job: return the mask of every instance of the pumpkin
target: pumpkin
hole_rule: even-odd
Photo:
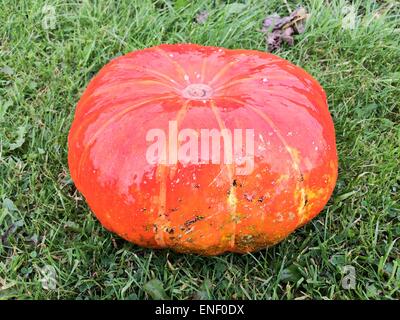
[[[68,159],[71,177],[91,209],[105,228],[138,245],[153,248],[170,248],[179,252],[213,255],[229,252],[247,253],[276,244],[317,215],[328,201],[336,183],[338,166],[333,122],[327,106],[326,94],[318,82],[305,71],[285,60],[269,53],[250,50],[235,50],[190,44],[165,45],[132,52],[114,59],[101,69],[88,85],[77,106],[68,139]]]

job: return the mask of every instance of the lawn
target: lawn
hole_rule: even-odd
[[[0,299],[143,299],[160,297],[178,299],[400,299],[400,6],[398,1],[354,1],[351,8],[348,1],[247,1],[243,7],[231,1],[149,1],[30,1],[2,0],[0,9]],[[71,181],[67,164],[67,136],[77,101],[93,75],[112,58],[130,51],[164,43],[186,42],[235,48],[266,50],[265,35],[260,31],[264,17],[275,12],[285,16],[298,4],[305,6],[310,14],[304,34],[296,35],[294,46],[284,45],[274,53],[302,67],[318,79],[326,91],[331,113],[335,124],[339,159],[339,178],[332,198],[319,216],[276,246],[248,255],[229,254],[213,257],[177,254],[171,251],[143,249],[126,242],[102,228]],[[195,16],[204,9],[210,14],[204,23],[196,23]],[[349,12],[355,12],[354,28],[344,23]]]

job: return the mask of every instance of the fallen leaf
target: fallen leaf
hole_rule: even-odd
[[[23,220],[19,220],[14,223],[11,224],[4,233],[1,237],[1,243],[4,245],[8,244],[8,239],[11,234],[15,233],[18,228],[23,226],[24,223]]]
[[[263,23],[263,27],[262,31],[264,32],[268,32],[271,31],[270,29],[274,28],[277,22],[280,18],[280,16],[276,13],[275,13],[272,15],[266,17]]]
[[[279,280],[282,282],[286,283],[287,282],[296,282],[301,279],[302,276],[300,272],[296,266],[294,265],[292,265],[288,267],[284,269],[283,269],[279,276]]]
[[[156,279],[153,279],[144,284],[143,288],[145,292],[151,296],[154,300],[168,300],[168,297],[164,289],[163,284],[160,280]]]
[[[272,52],[280,48],[283,42],[284,42],[291,46],[294,44],[294,40],[293,35],[303,33],[305,29],[305,22],[309,16],[305,8],[299,7],[288,16],[282,17],[275,13],[266,17],[263,22],[262,32],[266,33],[266,40],[268,51]]]
[[[351,197],[359,191],[354,190],[349,192],[348,192],[340,195],[336,197],[335,202],[340,202],[346,200],[346,199]]]
[[[11,199],[7,198],[6,197],[3,201],[3,208],[8,210],[8,212],[11,212],[18,211],[18,209],[15,205]]]
[[[346,260],[344,255],[339,255],[333,255],[329,260],[332,265],[337,266],[341,266],[345,265]]]
[[[12,76],[15,72],[12,68],[6,65],[7,66],[4,66],[0,68],[0,72],[5,74],[9,76]]]
[[[293,35],[294,31],[292,27],[289,27],[284,30],[282,34],[282,40],[286,42],[288,45],[293,46],[294,42],[294,39],[292,35]]]
[[[379,295],[381,292],[381,290],[378,290],[374,284],[370,284],[366,286],[366,291],[367,297],[372,298],[379,296]]]
[[[9,148],[11,151],[16,149],[22,146],[25,141],[26,127],[24,126],[20,126],[17,130],[17,138],[15,142],[9,144]]]
[[[0,121],[2,121],[4,117],[5,116],[8,109],[12,104],[12,101],[10,100],[6,100],[8,101],[0,101]]]
[[[280,47],[282,43],[282,37],[281,32],[279,29],[268,34],[266,38],[268,49],[269,52],[272,52],[280,48]]]

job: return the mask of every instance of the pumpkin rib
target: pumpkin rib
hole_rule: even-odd
[[[310,83],[317,89],[316,92],[323,99],[321,100],[326,100],[326,95],[319,82],[308,74],[305,70],[300,68],[293,64],[289,62],[283,66],[282,65],[282,69],[301,82],[304,86],[309,87]],[[291,68],[288,67],[291,66]],[[302,75],[302,77],[299,76]]]
[[[190,102],[191,102],[190,100],[186,100],[182,107],[177,113],[176,121],[178,130],[179,130],[179,127],[183,121],[185,116],[189,110],[191,106]],[[175,165],[170,166],[170,176],[174,176],[176,172],[177,168],[177,164],[173,164]],[[178,140],[178,150],[180,144]]]
[[[291,148],[287,143],[286,140],[280,132],[280,131],[269,117],[262,111],[254,107],[249,105],[248,107],[252,110],[266,122],[276,133],[279,139],[289,154],[291,159],[293,168],[297,171],[299,175],[298,179],[296,179],[297,185],[300,186],[296,189],[300,189],[301,194],[301,198],[298,215],[301,217],[300,220],[303,218],[304,212],[303,208],[305,203],[306,195],[304,183],[303,179],[301,178],[303,175],[299,165],[296,160]],[[229,97],[225,97],[227,99],[240,104],[246,107],[246,104],[240,100]]]
[[[147,84],[154,85],[154,84],[162,86],[172,90],[179,95],[180,91],[178,89],[172,86],[157,80],[135,80],[137,79],[133,80],[123,81],[123,83],[118,82],[114,84],[101,87],[101,86],[93,91],[91,94],[82,101],[82,104],[84,104],[91,98],[97,97],[103,94],[106,94],[111,91],[122,86],[134,86],[138,84]]]
[[[252,106],[249,106],[251,110],[258,114],[261,118],[271,126],[275,132],[289,154],[291,159],[293,168],[298,172],[299,176],[296,180],[297,189],[300,189],[301,195],[301,199],[298,210],[299,220],[301,221],[304,217],[304,204],[306,199],[305,184],[304,186],[303,174],[299,164],[296,160],[296,158],[286,140],[281,133],[279,129],[267,115],[263,111],[256,108]]]
[[[256,79],[262,80],[263,78],[264,77],[257,78],[259,77],[246,77],[248,78],[243,78],[236,80],[232,81],[228,81],[222,85],[214,89],[214,92],[217,92],[228,89],[229,88],[238,84],[241,84],[245,82],[253,80],[258,80]]]
[[[236,75],[234,76],[225,81],[225,82],[215,89],[215,91],[218,91],[220,88],[233,82],[242,80],[247,79],[252,79],[255,77],[242,78],[240,77],[243,77],[243,74],[246,75],[248,72],[242,74]],[[276,64],[276,61],[270,61],[267,63],[263,63],[262,66],[267,67],[273,64]],[[237,78],[241,78],[240,79],[236,80],[233,80]],[[260,79],[264,78],[266,77],[263,77]],[[241,60],[237,61],[240,62],[240,61]],[[269,77],[268,78],[269,80]]]
[[[283,95],[278,95],[268,92],[268,96],[278,98],[284,101],[290,102],[294,109],[295,108],[301,108],[305,110],[309,113],[311,117],[318,120],[318,122],[328,120],[329,115],[329,111],[325,111],[318,107],[315,107],[313,102],[307,97],[309,104],[305,104],[301,103]]]
[[[238,84],[243,84],[248,81],[257,80],[263,80],[265,77],[268,81],[273,80],[284,79],[284,77],[264,76],[258,76],[254,77],[248,77],[226,82],[222,85],[214,89],[214,92],[216,92],[228,89],[229,88]],[[282,86],[278,84],[277,84],[273,86]],[[233,78],[237,78],[240,76],[236,76]],[[269,85],[272,86],[274,85]]]
[[[308,100],[313,104],[309,97],[306,96],[308,95],[303,93],[308,93],[305,89],[300,87],[292,86],[291,89],[292,89],[303,95],[307,97],[307,101]],[[270,93],[269,95],[273,97],[282,98],[291,102],[295,101],[290,99],[292,98],[287,97],[284,95],[282,95]],[[270,89],[275,88],[283,88],[285,87],[279,84],[270,84],[269,87]],[[322,110],[316,107],[314,107],[316,108],[311,110],[318,111],[322,116],[322,112],[325,112],[326,114],[326,110]],[[320,98],[319,100],[323,101],[327,101],[320,96]],[[307,109],[309,109],[308,106]]]
[[[150,68],[145,68],[140,66],[134,65],[134,66],[127,64],[128,65],[124,66],[124,70],[132,70],[146,72],[152,73],[162,78],[163,79],[173,83],[173,84],[181,86],[180,87],[180,89],[184,88],[185,85],[176,81],[170,77],[163,73]],[[133,61],[133,58],[129,58],[132,59]]]
[[[173,166],[168,166],[160,164],[157,167],[156,171],[162,171],[158,174],[161,176],[159,198],[159,204],[158,217],[154,223],[157,227],[155,236],[155,240],[160,247],[165,247],[166,245],[164,236],[165,232],[165,227],[170,225],[169,221],[166,215],[166,205],[167,201],[166,194],[166,187],[168,174],[176,171],[176,164]],[[179,126],[182,122],[186,114],[190,107],[190,100],[186,100],[181,109],[177,113],[176,119],[177,125],[179,131]],[[158,176],[157,172],[155,176]]]
[[[91,97],[88,98],[85,98],[84,104],[82,103],[78,103],[77,110],[76,115],[75,113],[74,121],[78,120],[80,118],[85,118],[81,121],[85,121],[88,122],[88,116],[96,115],[101,112],[108,109],[109,107],[108,103],[103,101],[104,105],[100,104],[92,107],[88,107],[86,111],[85,109],[85,105],[89,103]],[[117,103],[113,104],[113,107],[116,107],[129,104],[128,101],[132,102],[132,96],[128,96],[123,98],[119,98]],[[181,96],[180,95],[172,93],[170,93],[166,96],[163,92],[158,96],[163,98],[167,97],[168,99],[173,98],[178,98]],[[153,98],[157,98],[156,95],[149,95]],[[148,97],[142,97],[142,99],[148,99]]]
[[[84,98],[84,100],[80,101],[79,106],[83,106],[88,103],[91,99],[94,99],[99,97],[104,94],[101,98],[107,97],[107,92],[109,91],[113,91],[113,89],[121,87],[121,83],[118,83],[104,88],[104,91],[100,92],[94,92]],[[178,89],[161,82],[154,80],[143,80],[142,79],[141,84],[154,84],[159,85],[165,87],[174,91],[177,97],[180,93]],[[94,108],[87,110],[87,112],[83,112],[83,110],[78,114],[75,116],[86,116],[90,114],[94,111],[98,111],[99,109]],[[131,80],[132,81],[131,85],[135,85],[136,83],[135,81]],[[131,82],[129,81],[125,81],[124,86],[127,82]],[[129,99],[133,99],[130,96]],[[96,110],[91,110],[94,109]]]
[[[289,102],[298,104],[298,106],[305,109],[310,110],[316,113],[320,116],[322,116],[321,112],[322,111],[317,108],[310,108],[310,106],[303,104],[288,97],[284,95],[279,95],[268,92],[268,96],[273,97],[274,97],[285,100]],[[277,86],[271,85],[271,87],[282,87],[278,85]],[[311,105],[313,104],[311,103],[310,103]],[[309,100],[308,97],[307,99]],[[297,107],[296,105],[295,107]],[[312,107],[314,107],[313,105]]]
[[[236,230],[237,219],[236,212],[236,203],[237,201],[235,193],[235,189],[233,185],[233,164],[225,164],[227,171],[228,178],[229,184],[229,194],[227,202],[230,208],[230,212],[231,218],[233,222],[233,230],[231,242],[231,249],[235,248]],[[218,109],[214,100],[210,100],[210,105],[213,112],[215,116],[221,131],[227,128],[226,127],[222,119]]]
[[[156,171],[156,176],[160,181],[160,187],[158,199],[158,216],[155,221],[154,224],[156,228],[154,238],[158,246],[162,247],[166,246],[164,235],[164,231],[168,224],[168,220],[165,214],[166,210],[166,200],[167,190],[166,186],[168,171],[168,167],[164,164],[158,164]]]
[[[231,61],[228,63],[215,74],[213,78],[209,81],[208,85],[212,86],[218,80],[232,67],[240,61],[241,60],[238,59]]]
[[[306,79],[312,83],[312,85],[316,85],[319,88],[318,93],[322,100],[326,100],[326,96],[324,96],[323,90],[318,82],[314,79],[306,72],[302,69],[295,65],[281,58],[263,64],[266,68],[272,64],[278,66],[292,77],[300,82],[304,87],[308,87],[311,85],[304,79]],[[269,80],[284,80],[288,79],[288,76],[273,76],[269,75],[265,77]],[[240,75],[231,78],[224,84],[229,84],[231,81],[237,81],[233,79],[240,77]],[[301,78],[296,72],[300,72],[305,78]],[[217,91],[218,87],[214,90]],[[281,85],[276,85],[279,86]]]
[[[79,135],[81,130],[85,127],[86,122],[91,122],[92,120],[96,121],[99,111],[105,111],[101,109],[106,109],[109,107],[107,106],[108,105],[100,107],[100,108],[93,111],[89,111],[80,116],[91,116],[90,118],[86,117],[87,118],[83,119],[79,126],[77,130],[73,135],[71,133],[70,136],[72,138],[74,138]],[[139,103],[140,104],[150,102],[152,102],[158,98],[153,98],[151,99],[144,100]],[[159,97],[160,100],[164,100],[167,97],[168,99],[173,97],[174,99],[175,95],[169,95],[171,96],[165,96]],[[125,103],[121,103],[121,104],[112,105],[115,106],[113,107],[122,105]],[[75,117],[74,121],[75,120],[76,120],[80,117]],[[129,106],[125,108],[130,108],[133,106]],[[96,112],[97,110],[97,113],[93,113]],[[118,111],[120,110],[115,110]]]
[[[78,129],[74,132],[69,134],[70,138],[72,139],[79,135],[81,132],[85,127],[87,123],[91,123],[92,121],[96,121],[100,112],[105,111],[102,109],[108,109],[109,105],[104,105],[97,108],[92,108],[88,110],[85,112],[82,110],[79,114],[75,114],[74,122],[78,121],[81,118],[83,118],[79,125]],[[124,108],[129,107],[131,104],[131,97],[127,97],[118,103],[113,105],[113,107],[118,107],[125,106]],[[81,106],[82,109],[85,106]],[[116,110],[116,112],[118,111],[120,110]]]
[[[153,99],[149,99],[145,101],[140,102],[129,107],[110,117],[92,136],[86,144],[85,142],[85,146],[81,154],[80,160],[78,166],[77,174],[78,178],[79,179],[82,169],[82,167],[86,161],[87,154],[89,149],[94,141],[102,131],[103,131],[113,122],[134,110],[149,103],[154,102],[158,100],[166,100],[167,96],[163,96],[165,97]],[[174,98],[174,96],[170,96],[169,98]]]
[[[190,84],[189,78],[187,74],[187,72],[183,67],[183,66],[176,61],[171,58],[166,52],[166,51],[159,47],[154,47],[154,49],[162,55],[170,62],[174,65],[176,66],[176,70],[180,73],[187,84]]]
[[[204,83],[205,79],[203,78],[205,78],[206,68],[208,60],[208,58],[206,57],[204,57],[201,65],[201,77],[200,79],[201,83]]]

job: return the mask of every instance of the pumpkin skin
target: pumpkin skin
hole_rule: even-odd
[[[82,193],[91,209],[106,229],[140,246],[155,248],[170,248],[179,252],[216,255],[227,251],[245,253],[265,248],[281,241],[297,228],[307,223],[321,211],[332,194],[337,178],[337,157],[334,127],[328,108],[325,93],[317,81],[302,69],[272,54],[250,50],[233,50],[189,44],[163,45],[132,52],[112,60],[92,79],[78,103],[68,139],[68,159],[71,176],[78,190]],[[176,121],[178,129],[254,129],[254,170],[248,175],[237,175],[236,163],[150,164],[146,159],[147,142],[146,135],[150,129],[159,128],[168,133],[170,121]]]

